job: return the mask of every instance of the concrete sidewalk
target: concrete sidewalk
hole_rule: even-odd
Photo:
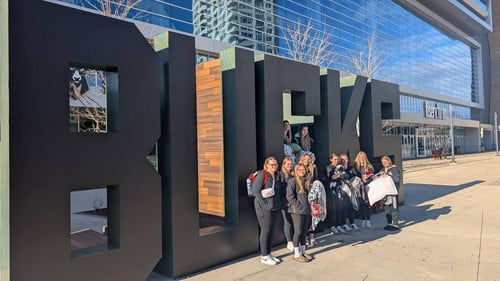
[[[258,254],[251,256],[184,278],[191,281],[204,280],[385,280],[500,280],[500,211],[497,205],[500,198],[500,157],[496,157],[494,152],[476,154],[456,155],[456,164],[450,164],[450,159],[444,160],[420,159],[405,161],[403,165],[406,200],[405,205],[400,208],[402,227],[400,232],[390,232],[383,230],[385,218],[383,212],[372,217],[373,228],[343,235],[333,235],[326,231],[319,236],[319,244],[307,251],[314,256],[314,260],[306,264],[295,262],[290,252],[283,246],[274,249],[273,254],[283,260],[278,266],[270,266],[260,263]],[[170,280],[153,273],[147,281],[159,281]]]

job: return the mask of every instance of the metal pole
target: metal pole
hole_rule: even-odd
[[[450,130],[451,148],[451,162],[449,163],[456,163],[455,158],[454,141],[453,123],[453,108],[452,104],[449,104],[450,122]]]
[[[495,131],[495,138],[496,152],[496,156],[499,156],[498,138],[498,129],[497,118],[497,114],[495,111],[494,116],[494,120],[495,128],[494,133]]]

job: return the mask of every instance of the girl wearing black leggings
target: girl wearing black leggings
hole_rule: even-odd
[[[301,262],[309,262],[313,258],[305,252],[306,234],[309,226],[308,222],[312,219],[310,207],[308,200],[308,193],[310,186],[309,180],[306,176],[306,167],[301,164],[296,164],[294,171],[294,177],[288,183],[286,197],[289,203],[288,211],[292,218],[294,229],[293,237],[294,255],[294,260]]]
[[[292,158],[288,157],[285,157],[282,163],[281,168],[281,172],[280,176],[281,182],[283,189],[283,193],[281,196],[282,213],[284,224],[284,234],[287,241],[287,248],[291,251],[293,251],[293,224],[292,219],[287,206],[288,202],[286,198],[286,189],[288,182],[293,176],[293,167],[294,163]]]
[[[366,185],[370,183],[373,179],[374,169],[372,165],[369,161],[367,156],[365,152],[360,151],[357,155],[355,159],[355,167],[356,175],[360,177],[363,185],[361,189],[361,195],[358,200],[359,206],[359,212],[358,210],[359,217],[362,221],[362,227],[371,228],[371,220],[370,222],[371,214],[371,207],[368,202],[368,199],[366,189]]]
[[[281,193],[280,189],[281,185],[279,181],[277,170],[278,168],[277,160],[273,157],[267,157],[263,166],[263,170],[259,172],[255,178],[253,191],[255,196],[254,205],[260,229],[260,233],[259,238],[261,254],[261,262],[270,265],[275,265],[281,261],[277,258],[272,256],[271,253],[274,221],[281,208],[281,199],[279,195]],[[270,189],[273,189],[275,195],[270,195]]]

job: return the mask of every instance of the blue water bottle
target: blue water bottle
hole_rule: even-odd
[[[247,192],[249,196],[253,196],[253,192],[252,188],[251,179],[249,178],[246,179],[247,188]]]

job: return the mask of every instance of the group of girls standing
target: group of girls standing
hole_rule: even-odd
[[[354,166],[349,165],[349,157],[345,154],[338,155],[334,153],[330,155],[330,163],[326,168],[326,172],[328,179],[327,203],[329,216],[327,222],[330,226],[332,232],[336,234],[343,234],[360,228],[354,223],[355,212],[357,212],[357,216],[361,221],[361,227],[366,228],[372,228],[371,219],[372,209],[375,207],[383,206],[386,215],[387,225],[383,228],[386,230],[398,230],[399,215],[397,195],[388,195],[381,201],[374,204],[375,206],[370,205],[367,192],[367,185],[377,177],[381,177],[390,176],[398,191],[401,178],[399,170],[392,162],[391,158],[386,155],[381,157],[382,170],[375,174],[374,167],[370,162],[365,152],[361,151],[356,156],[354,162]]]
[[[361,227],[371,228],[371,208],[365,187],[372,181],[375,175],[373,166],[369,161],[367,155],[362,151],[357,154],[353,166],[349,162],[349,158],[347,154],[338,155],[333,152],[330,156],[330,163],[326,168],[325,187],[310,193],[312,184],[318,178],[318,170],[314,162],[312,151],[313,139],[309,136],[307,126],[302,126],[295,140],[303,149],[303,153],[297,161],[290,157],[285,157],[281,166],[281,171],[278,171],[278,162],[276,158],[270,156],[265,159],[262,172],[256,174],[253,191],[255,196],[254,205],[260,228],[259,240],[261,253],[260,259],[263,264],[274,265],[282,261],[271,254],[273,227],[277,215],[281,212],[284,223],[284,231],[288,249],[293,252],[294,260],[300,262],[308,262],[313,259],[306,251],[306,238],[309,238],[309,243],[313,246],[315,230],[311,219],[323,212],[327,214],[325,224],[329,226],[333,233],[338,234],[360,229],[354,221],[355,211],[361,222]],[[383,201],[388,225],[383,229],[396,230],[399,214],[397,206],[397,196],[387,196]],[[395,184],[399,187],[400,175],[399,170],[393,165],[390,157],[384,155],[381,159],[382,169],[378,174],[382,176],[391,176]],[[289,123],[284,121],[284,143],[289,145],[292,141],[291,131]],[[326,198],[323,209],[317,204],[322,196]],[[313,193],[315,198],[310,198]]]
[[[355,211],[357,211],[363,227],[371,228],[371,206],[369,206],[365,186],[371,181],[373,174],[373,167],[368,160],[366,154],[362,151],[357,154],[353,167],[349,162],[349,157],[345,154],[340,154],[340,156],[334,153],[330,154],[330,163],[326,168],[328,194],[327,198],[328,212],[329,214],[327,223],[330,227],[332,232],[336,234],[342,234],[353,230],[357,231],[359,228],[355,222]]]

